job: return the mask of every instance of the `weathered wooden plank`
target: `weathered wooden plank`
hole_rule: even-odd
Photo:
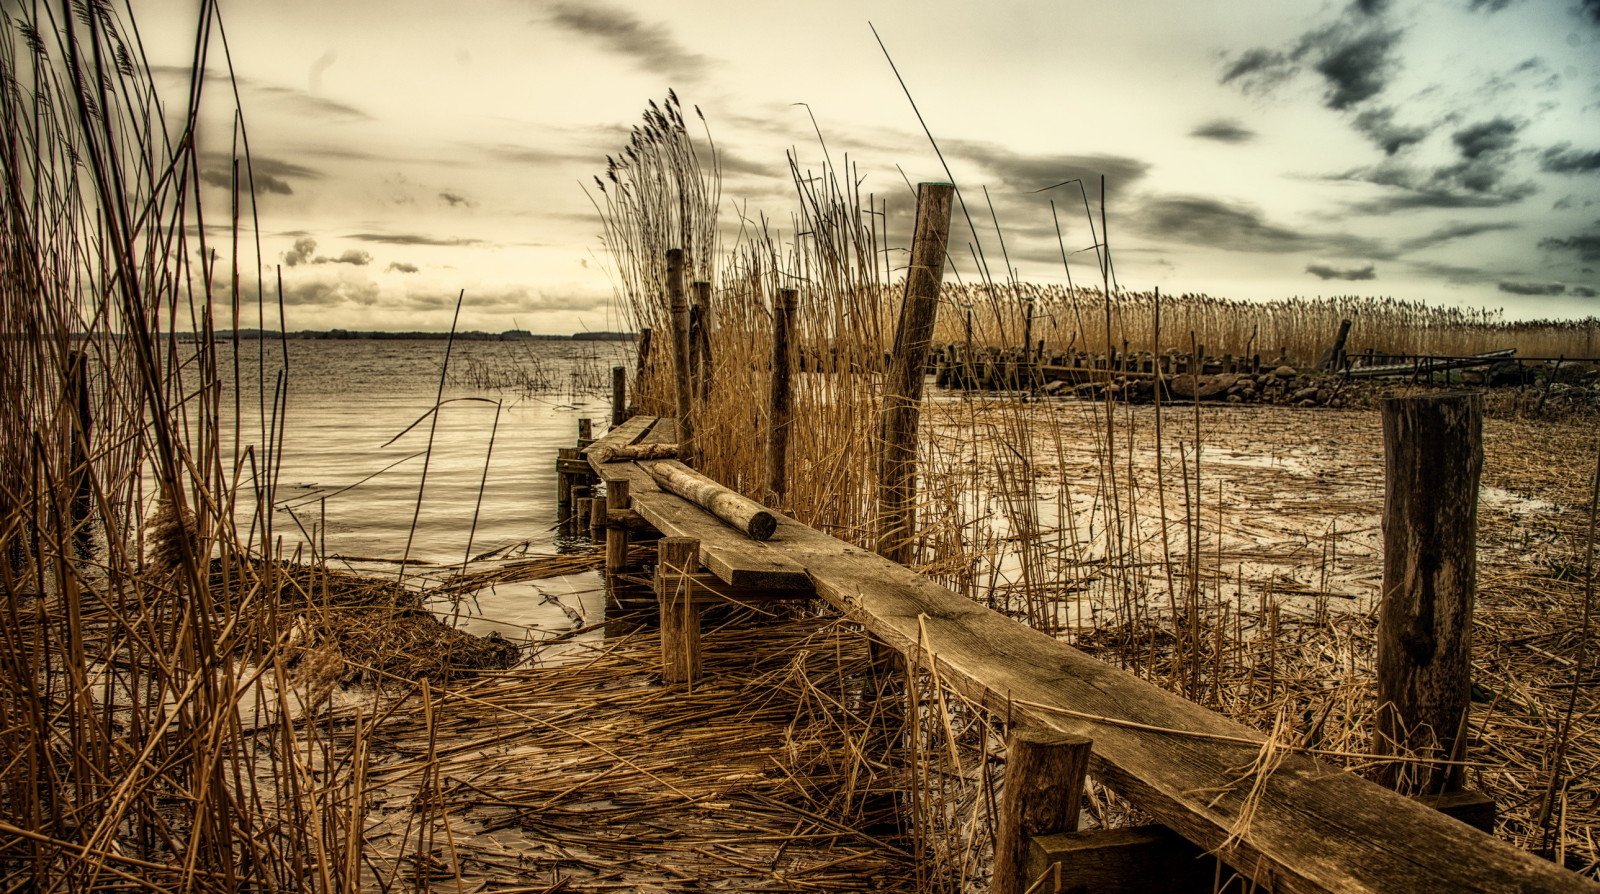
[[[634,509],[665,535],[700,539],[702,564],[726,583],[738,587],[767,587],[785,589],[810,589],[811,583],[805,569],[779,549],[769,544],[749,540],[700,508],[678,496],[658,490],[643,494],[635,483],[632,495]],[[640,469],[640,474],[654,485],[654,480]]]
[[[1600,892],[1599,886],[1373,783],[1300,754],[1263,751],[1263,735],[1092,658],[1051,637],[1014,622],[881,557],[781,517],[774,543],[806,568],[819,595],[896,648],[935,665],[944,681],[1005,717],[1094,739],[1093,772],[1160,822],[1217,855],[1241,873],[1276,892]],[[1244,769],[1264,763],[1271,770],[1262,779]]]
[[[1214,890],[1217,864],[1194,845],[1164,826],[1142,826],[1127,829],[1095,830],[1036,836],[1030,843],[1028,878],[1037,879],[1049,872],[1051,864],[1060,863],[1061,892],[1092,892],[1096,894],[1208,894]]]

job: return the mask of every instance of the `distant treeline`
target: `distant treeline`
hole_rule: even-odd
[[[276,330],[242,329],[216,331],[213,335],[214,340],[225,341],[237,338],[242,340],[265,339],[342,340],[387,340],[446,339],[451,337],[451,333],[432,331],[374,331],[335,329],[327,330],[301,330],[284,333]],[[496,333],[476,330],[454,332],[455,340],[477,341],[550,340],[595,341],[632,341],[636,337],[634,333],[605,331],[576,333],[571,335],[534,334],[526,330],[508,330]],[[197,337],[197,333],[179,333],[180,337]]]

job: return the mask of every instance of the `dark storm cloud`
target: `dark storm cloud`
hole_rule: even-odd
[[[1595,25],[1600,26],[1600,0],[1581,0],[1579,11],[1580,17],[1588,20]]]
[[[402,262],[391,262],[386,269],[386,272],[417,273],[419,270],[418,266],[410,263]]]
[[[1398,66],[1395,50],[1402,35],[1401,30],[1378,28],[1354,29],[1342,24],[1309,33],[1303,37],[1294,55],[1311,57],[1313,69],[1323,76],[1328,87],[1323,103],[1332,110],[1346,110],[1382,92]]]
[[[1469,5],[1469,9],[1473,11],[1481,11],[1491,13],[1499,12],[1520,1],[1518,0],[1470,0]]]
[[[1367,15],[1379,15],[1387,11],[1392,4],[1392,0],[1356,0],[1351,6],[1354,10]]]
[[[664,25],[646,23],[627,10],[594,2],[559,2],[549,5],[549,21],[556,26],[595,40],[614,52],[633,58],[644,69],[661,72],[677,79],[694,80],[701,76],[707,64],[706,57],[689,52],[676,41]]]
[[[1328,264],[1315,262],[1307,265],[1306,272],[1314,275],[1323,280],[1365,281],[1377,279],[1375,265],[1370,263],[1356,267],[1336,267]]]
[[[1569,288],[1569,293],[1575,296],[1590,298],[1597,297],[1597,293],[1595,289],[1581,286],[1574,286]]]
[[[1401,244],[1406,251],[1413,251],[1429,248],[1446,242],[1490,232],[1496,232],[1517,229],[1517,224],[1502,222],[1498,223],[1452,223],[1434,230],[1427,234],[1407,240]]]
[[[1600,262],[1600,229],[1563,238],[1550,237],[1540,240],[1538,247],[1549,251],[1568,252],[1574,253],[1584,263]]]
[[[480,239],[457,238],[442,238],[426,236],[418,234],[388,234],[360,233],[345,237],[362,241],[386,244],[421,246],[463,246],[483,243]]]
[[[1498,289],[1503,292],[1520,295],[1537,296],[1550,296],[1561,295],[1566,292],[1566,286],[1559,283],[1527,283],[1503,281],[1498,283]]]
[[[943,143],[947,156],[973,162],[999,177],[1002,183],[1019,192],[1035,192],[1075,179],[1082,179],[1091,196],[1097,194],[1099,177],[1106,177],[1108,193],[1115,194],[1141,179],[1149,170],[1149,163],[1125,156],[1052,154],[1024,155],[997,144],[967,140],[951,140]]]
[[[1394,122],[1396,110],[1392,106],[1365,110],[1356,115],[1352,122],[1355,129],[1370,139],[1391,157],[1406,147],[1421,142],[1428,135],[1429,129],[1424,127],[1403,125]]]
[[[1477,159],[1489,154],[1506,153],[1515,145],[1517,133],[1521,130],[1522,124],[1503,117],[1498,117],[1456,131],[1451,138],[1464,158]]]
[[[1600,150],[1588,151],[1570,149],[1570,143],[1562,143],[1542,151],[1540,158],[1540,167],[1544,172],[1564,174],[1591,173],[1600,172]]]
[[[1244,127],[1236,121],[1229,119],[1215,119],[1198,126],[1190,132],[1190,136],[1235,144],[1249,142],[1257,136],[1256,132]]]

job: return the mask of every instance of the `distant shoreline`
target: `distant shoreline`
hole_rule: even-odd
[[[581,332],[568,335],[535,334],[525,330],[509,330],[501,332],[487,332],[476,330],[459,331],[454,333],[431,331],[384,331],[336,329],[326,330],[303,330],[284,332],[275,330],[243,329],[239,330],[219,330],[211,334],[211,341],[275,339],[302,340],[442,340],[452,338],[464,341],[635,341],[636,333],[603,331],[595,332]],[[204,335],[194,332],[174,333],[180,340],[200,340]]]

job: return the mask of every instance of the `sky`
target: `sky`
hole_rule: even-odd
[[[997,256],[990,202],[1016,277],[1058,283],[1064,271],[1049,202],[1056,200],[1077,279],[1094,278],[1080,201],[1051,186],[1076,178],[1106,183],[1109,238],[1121,286],[1252,300],[1359,294],[1503,311],[1508,319],[1600,315],[1600,0],[1251,0],[1080,2],[819,0],[785,4],[744,0],[465,0],[452,4],[406,0],[220,0],[228,57],[214,43],[210,68],[236,73],[256,177],[265,281],[282,272],[288,329],[446,330],[463,291],[460,328],[551,333],[625,328],[615,306],[591,186],[648,105],[672,91],[702,114],[723,166],[723,228],[763,214],[783,229],[796,207],[787,154],[812,172],[829,156],[859,163],[864,186],[908,228],[915,181],[954,179],[973,211],[986,256]],[[181,97],[193,39],[194,0],[135,0],[135,14],[159,83]],[[201,129],[208,203],[225,209],[232,130],[221,81]],[[959,220],[951,238],[958,273],[970,276],[973,235]],[[947,173],[877,41],[880,36],[948,166]]]

